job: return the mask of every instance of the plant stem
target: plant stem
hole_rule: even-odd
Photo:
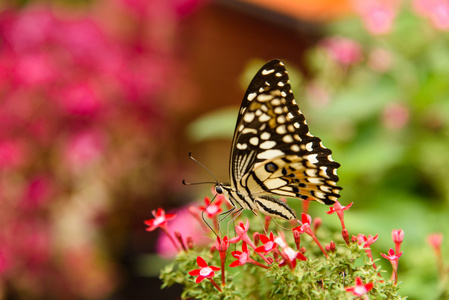
[[[221,288],[220,288],[216,282],[211,278],[207,278],[213,285],[218,291],[222,292]]]

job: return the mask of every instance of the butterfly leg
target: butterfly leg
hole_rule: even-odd
[[[254,215],[256,215],[258,218],[261,224],[264,231],[265,235],[268,235],[267,230],[269,228],[265,228],[265,225],[259,214],[258,214],[254,211],[252,211]]]
[[[241,207],[237,209],[237,207],[233,207],[237,210],[230,213],[233,215],[231,219],[227,224],[227,231],[229,234],[229,228],[230,224],[235,222],[236,219],[240,216],[243,211],[243,209],[245,208]],[[236,235],[236,232],[233,233]]]
[[[218,220],[218,230],[220,233],[220,226],[221,222],[225,220],[225,219],[229,217],[229,215],[237,213],[237,212],[243,208],[240,208],[238,209],[234,202],[231,199],[230,201],[233,206],[232,208],[220,214],[219,213]],[[238,211],[236,212],[235,213],[236,208]]]

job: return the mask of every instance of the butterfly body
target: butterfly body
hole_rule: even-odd
[[[294,212],[286,203],[272,196],[280,196],[310,200],[314,200],[326,204],[333,204],[338,198],[341,187],[337,186],[338,177],[336,171],[340,165],[331,158],[331,150],[324,147],[319,138],[310,134],[307,123],[296,102],[292,93],[287,72],[282,62],[273,60],[261,68],[250,84],[240,108],[231,148],[230,161],[230,184],[217,184],[216,189],[217,193],[225,195],[237,209],[236,203],[242,209],[248,209],[254,212],[258,211],[270,216],[286,220],[296,219]]]

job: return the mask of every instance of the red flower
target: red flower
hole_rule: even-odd
[[[325,213],[329,214],[329,215],[334,213],[335,212],[336,212],[339,218],[343,229],[345,229],[344,218],[344,210],[347,210],[352,206],[353,202],[345,206],[342,206],[337,200],[334,205],[331,208],[330,206],[330,210]]]
[[[366,235],[360,234],[358,236],[358,244],[360,245],[364,244],[363,247],[365,248],[369,248],[371,244],[372,244],[378,239],[378,235],[377,233],[374,237],[371,235],[367,236],[369,237],[364,236]]]
[[[211,201],[207,196],[204,198],[205,204],[204,206],[200,206],[199,208],[206,213],[208,217],[212,219],[213,218],[217,215],[221,213],[222,211],[221,205],[222,201],[222,197],[216,197],[216,199],[212,204]]]
[[[250,253],[246,243],[244,242],[243,241],[242,250],[243,251],[234,251],[231,253],[233,257],[237,259],[237,260],[231,263],[229,267],[234,267],[241,266],[247,263],[250,263],[259,266],[263,268],[268,269],[269,267],[258,262],[254,260],[250,257]]]
[[[214,247],[219,251],[220,255],[220,259],[222,274],[222,286],[225,286],[225,268],[226,256],[226,252],[228,248],[230,243],[228,237],[226,236],[225,235],[223,239],[220,239],[218,236],[214,245]]]
[[[395,244],[396,248],[397,249],[395,249],[397,253],[400,252],[401,242],[402,244],[404,236],[404,232],[401,228],[400,230],[393,230],[392,233],[392,238]]]
[[[312,221],[312,219],[309,215],[302,213],[301,221],[302,225],[292,229],[294,230],[292,231],[296,231],[300,233],[300,234],[305,233],[312,237],[312,238],[326,257],[328,257],[328,255],[316,237],[310,226]]]
[[[289,265],[290,269],[294,269],[296,265],[296,259],[297,259],[305,261],[308,259],[300,252],[295,250],[288,246],[285,242],[281,237],[277,237],[276,239],[275,237],[275,243],[280,246],[282,250],[280,253],[283,259],[283,261],[279,264],[280,266]]]
[[[401,229],[397,230],[393,230],[392,233],[392,238],[395,243],[402,243],[403,241],[404,235],[404,231]]]
[[[252,248],[256,248],[255,246],[247,234],[247,232],[249,229],[249,222],[247,218],[245,224],[242,223],[244,222],[239,222],[239,223],[235,228],[237,235],[236,237],[230,239],[231,244],[232,243],[236,243],[240,241],[241,240],[246,243],[250,245]]]
[[[348,210],[353,204],[353,202],[345,206],[342,206],[337,200],[333,206],[332,206],[328,212],[325,213],[329,214],[333,214],[335,212],[339,213],[339,211]]]
[[[249,262],[250,258],[250,254],[246,243],[244,242],[242,246],[242,251],[235,251],[231,252],[232,256],[238,260],[235,261],[230,264],[230,267],[234,267],[241,266]]]
[[[399,258],[402,254],[402,252],[401,252],[397,254],[394,253],[396,252],[392,249],[390,249],[388,253],[388,255],[381,253],[382,256],[387,259],[391,261],[392,262],[398,261]]]
[[[220,268],[213,266],[208,266],[204,259],[199,256],[197,258],[197,263],[200,268],[201,269],[196,269],[189,272],[189,275],[194,276],[198,276],[195,282],[199,283],[205,279],[206,278],[211,278],[215,275],[215,271],[221,270],[220,269]]]
[[[330,244],[325,246],[325,250],[328,252],[335,252],[336,250],[336,245],[334,241],[331,241]]]
[[[214,247],[219,251],[226,252],[229,246],[230,242],[227,236],[224,236],[223,240],[222,238],[221,240],[218,236],[214,245]]]
[[[152,231],[159,227],[165,227],[167,221],[174,219],[176,216],[176,214],[165,214],[165,211],[161,208],[160,207],[157,211],[153,210],[152,213],[155,218],[153,219],[147,220],[143,222],[148,226],[150,226],[145,230],[149,231]]]
[[[274,236],[272,232],[270,234],[270,238],[264,235],[259,235],[259,237],[263,245],[255,249],[256,252],[262,252],[265,254],[272,251],[277,248],[277,244],[274,241]]]
[[[302,213],[301,218],[301,225],[293,229],[294,231],[298,231],[300,233],[306,233],[310,235],[313,234],[310,227],[312,220],[310,216],[310,215]]]
[[[443,238],[443,235],[440,233],[435,233],[428,236],[428,243],[436,250],[434,251],[440,252],[442,242]]]
[[[392,266],[393,270],[391,279],[394,280],[395,285],[397,283],[398,273],[397,274],[398,266],[398,261],[400,257],[402,254],[402,252],[395,254],[395,251],[392,249],[390,249],[388,253],[388,255],[386,255],[382,253],[381,254],[383,257],[389,260]]]
[[[330,210],[325,213],[330,214],[328,215],[332,214],[335,212],[337,213],[338,217],[340,220],[342,228],[342,235],[347,245],[349,245],[349,235],[345,227],[344,220],[344,210],[347,210],[352,206],[353,202],[345,206],[342,206],[337,200],[334,205],[331,208],[330,206]]]
[[[346,291],[351,293],[355,296],[362,296],[366,294],[373,288],[373,284],[372,282],[365,284],[363,284],[363,282],[360,277],[357,277],[356,280],[356,285],[353,287],[348,287],[347,286]]]

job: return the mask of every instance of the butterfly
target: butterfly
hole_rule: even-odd
[[[337,168],[341,165],[332,159],[330,150],[324,147],[320,139],[310,134],[307,123],[296,102],[290,86],[288,74],[283,63],[278,60],[272,60],[263,66],[257,73],[250,84],[244,97],[239,111],[231,148],[229,168],[230,174],[230,184],[216,183],[215,188],[216,194],[224,194],[234,207],[229,211],[238,215],[244,209],[250,210],[254,213],[260,212],[271,217],[287,220],[296,220],[295,212],[284,202],[274,196],[281,196],[306,200],[313,200],[326,204],[333,204],[338,199],[341,187],[337,186],[338,179]]]

